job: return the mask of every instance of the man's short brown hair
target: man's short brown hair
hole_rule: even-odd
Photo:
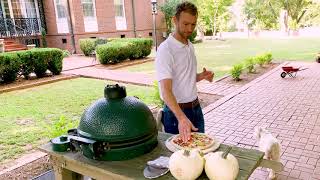
[[[193,3],[186,1],[184,2],[183,2],[177,5],[176,10],[175,16],[179,19],[181,12],[186,12],[194,16],[198,16],[198,12],[197,8]]]

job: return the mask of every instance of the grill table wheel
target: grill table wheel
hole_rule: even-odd
[[[285,76],[288,75],[293,78],[295,78],[297,74],[298,71],[300,71],[308,69],[309,68],[305,68],[301,69],[301,67],[297,68],[295,68],[291,66],[283,66],[282,68],[283,72],[279,75],[283,78],[287,77]]]

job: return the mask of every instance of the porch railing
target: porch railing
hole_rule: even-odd
[[[39,35],[41,31],[40,28],[40,19],[38,18],[0,18],[0,38],[11,37],[9,38],[24,37]]]

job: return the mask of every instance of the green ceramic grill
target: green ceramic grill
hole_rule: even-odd
[[[85,156],[92,159],[103,160],[124,160],[133,158],[149,152],[157,146],[157,138],[158,132],[156,127],[156,123],[150,110],[145,104],[135,97],[128,97],[124,86],[117,85],[106,85],[104,93],[105,97],[98,100],[85,110],[81,118],[80,123],[77,129],[69,131],[69,135],[67,137],[58,137],[52,140],[54,150],[59,151],[64,151],[71,145],[69,149],[73,150],[77,149],[82,151]]]

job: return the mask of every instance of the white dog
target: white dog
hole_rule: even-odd
[[[164,132],[164,128],[163,124],[161,120],[163,115],[163,108],[160,108],[158,111],[156,119],[156,122],[158,131],[163,132]]]
[[[265,153],[265,157],[266,159],[275,161],[280,162],[280,144],[276,138],[268,131],[265,129],[260,127],[256,127],[254,130],[254,132],[255,136],[259,143],[259,150]],[[270,169],[269,172],[269,177],[270,179],[274,179],[276,176],[274,171]]]

